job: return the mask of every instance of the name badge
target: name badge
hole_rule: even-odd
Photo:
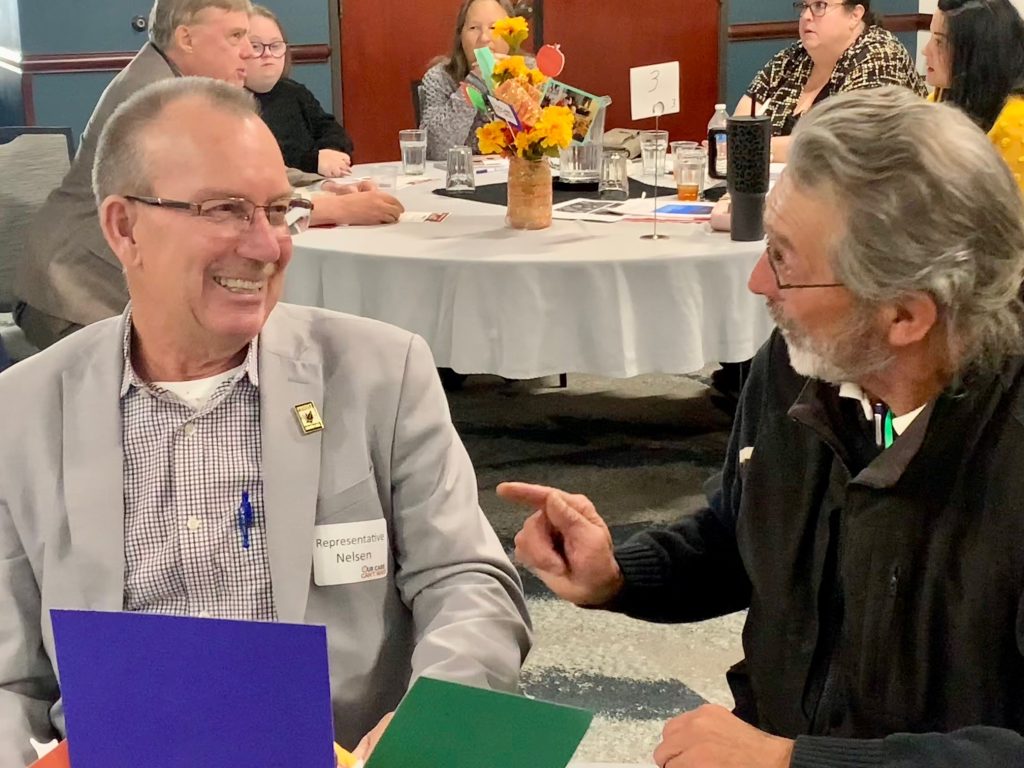
[[[386,520],[380,519],[368,521],[315,526],[313,555],[314,583],[319,586],[326,586],[357,583],[386,577],[388,573],[388,538]]]

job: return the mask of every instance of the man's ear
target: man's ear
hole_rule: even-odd
[[[125,269],[140,266],[139,250],[134,237],[136,222],[135,210],[130,201],[121,196],[110,195],[102,203],[99,210],[100,225],[106,241]]]
[[[191,53],[193,48],[193,41],[189,26],[184,25],[179,25],[174,31],[174,44],[177,49],[186,53]]]
[[[888,340],[892,347],[906,347],[922,341],[936,325],[939,313],[938,308],[932,296],[923,292],[915,292],[903,297],[886,310],[888,325]]]

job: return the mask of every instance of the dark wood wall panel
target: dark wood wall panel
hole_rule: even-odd
[[[614,99],[606,126],[653,128],[653,119],[634,124],[630,118],[629,67],[679,60],[681,69],[681,113],[663,118],[661,127],[669,130],[672,139],[697,139],[704,136],[718,93],[718,79],[720,3],[715,0],[647,0],[627,4],[586,0],[550,0],[544,4],[544,42],[560,43],[568,61],[561,80],[596,94],[609,95]]]
[[[533,5],[544,43],[560,43],[568,61],[562,80],[596,94],[613,96],[608,127],[630,127],[628,67],[680,59],[682,71],[682,114],[665,118],[663,122],[674,138],[698,138],[704,135],[718,92],[719,0],[687,0],[687,13],[680,16],[678,0],[648,0],[630,5],[626,13],[621,4],[578,0],[551,0]],[[346,0],[342,20],[342,84],[345,124],[355,141],[358,162],[398,158],[397,132],[414,124],[410,83],[420,78],[433,58],[449,52],[457,0]],[[653,127],[652,120],[636,127]]]
[[[421,78],[433,58],[448,53],[459,0],[346,0],[341,21],[342,58],[342,85],[344,124],[354,141],[357,163],[399,159],[398,130],[415,127],[410,83]]]

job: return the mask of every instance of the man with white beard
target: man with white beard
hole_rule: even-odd
[[[1012,176],[986,136],[960,112],[922,101],[906,89],[888,88],[834,96],[804,117],[795,131],[789,165],[768,199],[765,220],[768,242],[749,279],[749,289],[765,298],[779,329],[756,356],[738,411],[723,470],[706,507],[664,529],[645,532],[618,547],[588,498],[536,485],[502,484],[499,494],[535,509],[516,539],[516,556],[560,596],[577,604],[661,622],[692,622],[748,608],[743,637],[745,659],[729,672],[736,710],[708,705],[669,719],[653,759],[664,768],[1024,766],[1024,382],[1020,290],[1024,267],[1024,206]]]

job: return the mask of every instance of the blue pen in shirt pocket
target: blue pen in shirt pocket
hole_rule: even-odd
[[[249,493],[243,490],[241,503],[238,510],[238,522],[241,535],[242,545],[244,549],[248,549],[250,545],[250,530],[253,524],[253,510],[249,498]]]

